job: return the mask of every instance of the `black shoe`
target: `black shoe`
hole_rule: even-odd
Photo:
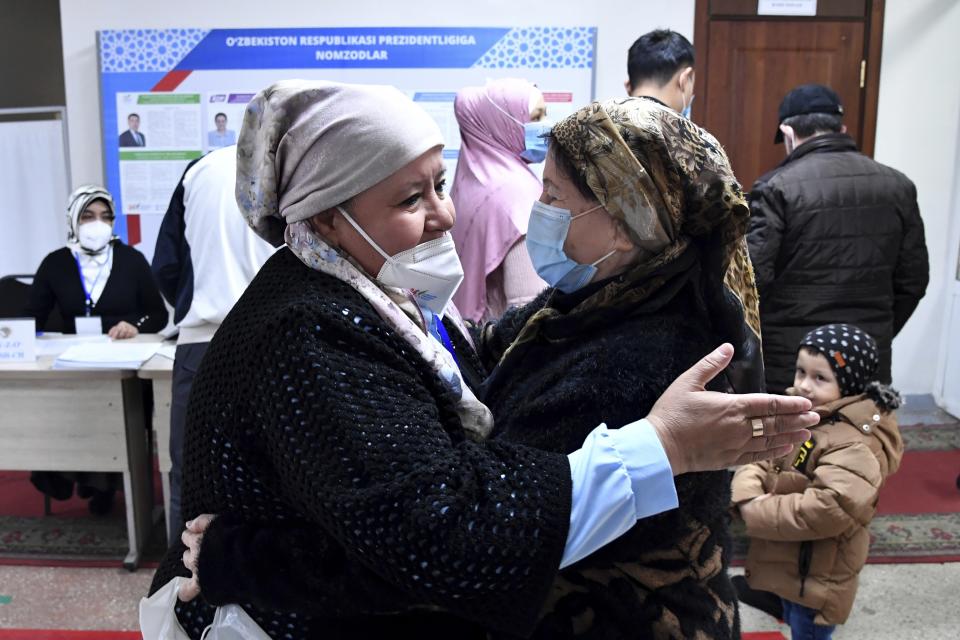
[[[738,598],[741,602],[766,613],[779,620],[783,620],[783,611],[782,602],[779,596],[770,592],[752,589],[747,582],[746,577],[737,575],[732,577],[732,581],[737,593]]]
[[[31,472],[30,481],[34,487],[44,494],[56,500],[67,500],[72,497],[74,484],[73,480],[65,478],[58,472],[39,472],[35,471]]]
[[[94,490],[93,496],[89,499],[88,508],[91,514],[99,516],[103,516],[107,515],[112,511],[114,504],[116,491],[112,490],[102,491],[98,490]]]

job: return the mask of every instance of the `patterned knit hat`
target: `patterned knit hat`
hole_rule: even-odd
[[[847,324],[833,324],[820,327],[808,333],[801,342],[800,347],[810,349],[825,356],[834,371],[843,397],[863,393],[868,383],[873,381],[879,365],[879,351],[876,341],[871,336],[855,326]]]

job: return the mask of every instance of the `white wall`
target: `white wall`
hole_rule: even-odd
[[[147,3],[124,0],[61,0],[61,11],[72,174],[76,183],[102,181],[97,63],[95,32],[99,29],[197,27],[448,26],[588,25],[598,27],[597,96],[606,98],[623,94],[626,50],[637,36],[656,27],[670,27],[692,38],[695,0],[606,0],[600,4],[563,0],[548,3],[519,3],[514,0],[476,0],[470,3],[433,0],[410,0],[395,3],[378,0],[329,1],[275,0],[266,5],[260,0],[231,0],[222,4],[190,0],[163,0],[160,11],[144,11]],[[927,296],[894,345],[894,381],[906,393],[929,393],[934,389],[938,355],[941,351],[948,276],[956,268],[948,265],[949,211],[957,163],[954,147],[960,110],[960,83],[956,82],[960,59],[960,4],[953,0],[898,0],[887,2],[876,149],[877,159],[903,171],[916,182],[931,256],[931,285]]]
[[[939,405],[955,416],[960,416],[960,113],[957,113],[957,137],[954,145],[955,159],[952,204],[950,208],[950,231],[948,235],[948,256],[944,276],[945,280],[943,309],[944,325],[942,333],[938,374],[934,389],[934,395]]]
[[[894,344],[894,382],[904,393],[930,393],[935,387],[938,362],[949,341],[956,341],[960,336],[944,334],[945,311],[949,285],[955,272],[955,263],[950,265],[952,195],[957,177],[957,149],[960,103],[960,4],[954,0],[900,0],[886,3],[878,119],[875,157],[879,161],[901,170],[916,183],[921,212],[924,220],[931,267],[931,282],[926,296]]]

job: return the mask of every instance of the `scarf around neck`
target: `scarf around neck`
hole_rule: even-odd
[[[457,364],[450,353],[411,318],[391,296],[405,294],[398,290],[386,290],[366,275],[348,259],[331,247],[311,229],[307,221],[299,221],[286,226],[285,240],[290,249],[307,267],[327,274],[349,285],[368,301],[384,322],[412,347],[435,373],[456,399],[456,409],[463,427],[470,438],[476,441],[486,440],[492,430],[494,422],[489,408],[477,399],[473,392],[465,382]],[[450,303],[446,310],[446,315],[470,343],[470,337],[454,305]]]

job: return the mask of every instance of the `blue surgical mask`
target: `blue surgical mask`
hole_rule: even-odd
[[[695,95],[691,95],[690,102],[685,106],[681,112],[682,116],[687,119],[690,119],[691,114],[692,110],[692,106]]]
[[[593,279],[597,271],[596,265],[614,254],[615,249],[591,264],[583,265],[571,259],[565,254],[563,247],[572,221],[602,208],[602,204],[574,216],[567,210],[537,201],[533,203],[526,239],[526,246],[532,262],[539,276],[550,285],[565,293],[572,293],[580,289]]]
[[[554,123],[545,120],[523,123],[508,112],[489,96],[485,93],[485,97],[494,107],[519,126],[524,132],[525,149],[520,154],[520,158],[529,163],[534,164],[543,162],[546,158],[547,142],[543,135],[549,133]]]
[[[542,120],[538,122],[528,122],[522,125],[524,129],[525,139],[525,149],[519,156],[528,163],[540,163],[545,161],[548,146],[547,139],[542,136],[549,133],[554,123],[552,123]]]

